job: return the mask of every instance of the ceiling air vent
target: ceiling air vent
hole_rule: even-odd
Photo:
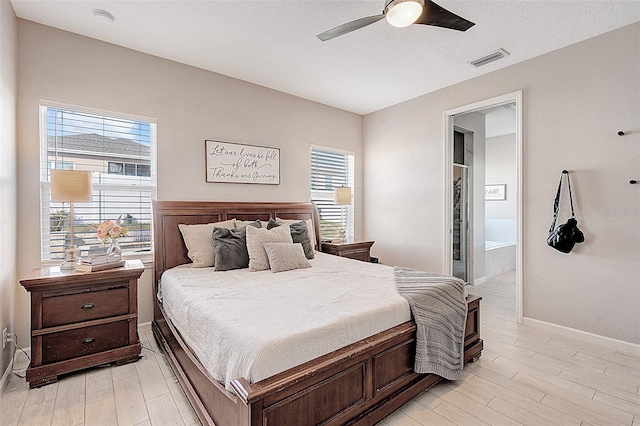
[[[468,61],[469,64],[475,67],[479,67],[495,61],[503,58],[509,55],[507,51],[503,49],[499,49],[495,51],[474,60]]]

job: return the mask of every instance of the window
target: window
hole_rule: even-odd
[[[108,174],[114,174],[132,176],[150,176],[150,164],[121,163],[123,162],[108,162]]]
[[[41,257],[43,261],[64,259],[64,250],[70,243],[69,203],[50,202],[50,170],[56,168],[92,171],[92,202],[74,204],[75,244],[80,251],[80,257],[105,252],[107,247],[96,236],[97,226],[103,221],[121,219],[121,224],[129,229],[127,235],[119,240],[124,253],[142,253],[151,251],[151,200],[155,195],[155,160],[156,126],[153,122],[111,113],[107,114],[66,106],[42,102],[40,106],[41,130],[41,186],[42,248]]]
[[[342,186],[354,188],[354,158],[352,154],[319,147],[312,147],[311,154],[311,198],[319,210],[321,238],[326,239],[338,238],[340,229],[344,226],[346,238],[353,242],[354,235],[353,204],[342,206],[334,204],[334,189]]]
[[[119,162],[118,163],[114,162],[109,162],[108,165],[108,173],[111,174],[115,174],[122,175],[123,173],[124,168],[123,167],[123,163]]]

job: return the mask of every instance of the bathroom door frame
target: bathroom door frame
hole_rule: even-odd
[[[473,203],[471,199],[471,191],[469,191],[470,175],[470,167],[466,165],[456,164],[452,165],[454,171],[456,166],[461,169],[461,178],[463,182],[462,191],[460,197],[465,206],[465,211],[460,213],[464,218],[464,224],[465,228],[460,230],[461,248],[461,255],[464,259],[465,277],[464,279],[467,284],[470,283],[473,273],[474,257],[473,236],[470,231],[473,229]],[[452,224],[452,271],[450,275],[454,275],[455,272],[453,254],[453,221]]]
[[[453,168],[454,120],[455,116],[486,109],[492,107],[511,103],[515,103],[516,111],[516,149],[517,183],[517,216],[516,269],[516,321],[521,324],[523,320],[523,203],[524,196],[523,191],[523,135],[522,90],[509,93],[444,111],[444,198],[444,231],[445,251],[443,269],[445,273],[451,275],[453,266],[452,238],[453,226],[452,222],[453,210],[453,197],[450,189],[453,185]]]

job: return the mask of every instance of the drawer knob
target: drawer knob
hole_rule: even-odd
[[[95,341],[95,338],[91,337],[90,337],[83,339],[82,343],[85,344],[89,344]]]
[[[92,303],[86,303],[81,306],[81,309],[90,309],[94,307],[95,305]]]

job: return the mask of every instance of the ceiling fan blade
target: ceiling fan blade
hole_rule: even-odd
[[[341,25],[336,27],[317,35],[318,38],[322,41],[326,41],[333,38],[346,34],[353,31],[364,27],[374,23],[384,18],[385,17],[384,13],[379,15],[376,15],[358,19]]]
[[[461,31],[465,31],[475,25],[475,23],[469,21],[447,10],[430,0],[425,0],[425,2],[422,14],[414,24],[420,24],[436,26]]]

